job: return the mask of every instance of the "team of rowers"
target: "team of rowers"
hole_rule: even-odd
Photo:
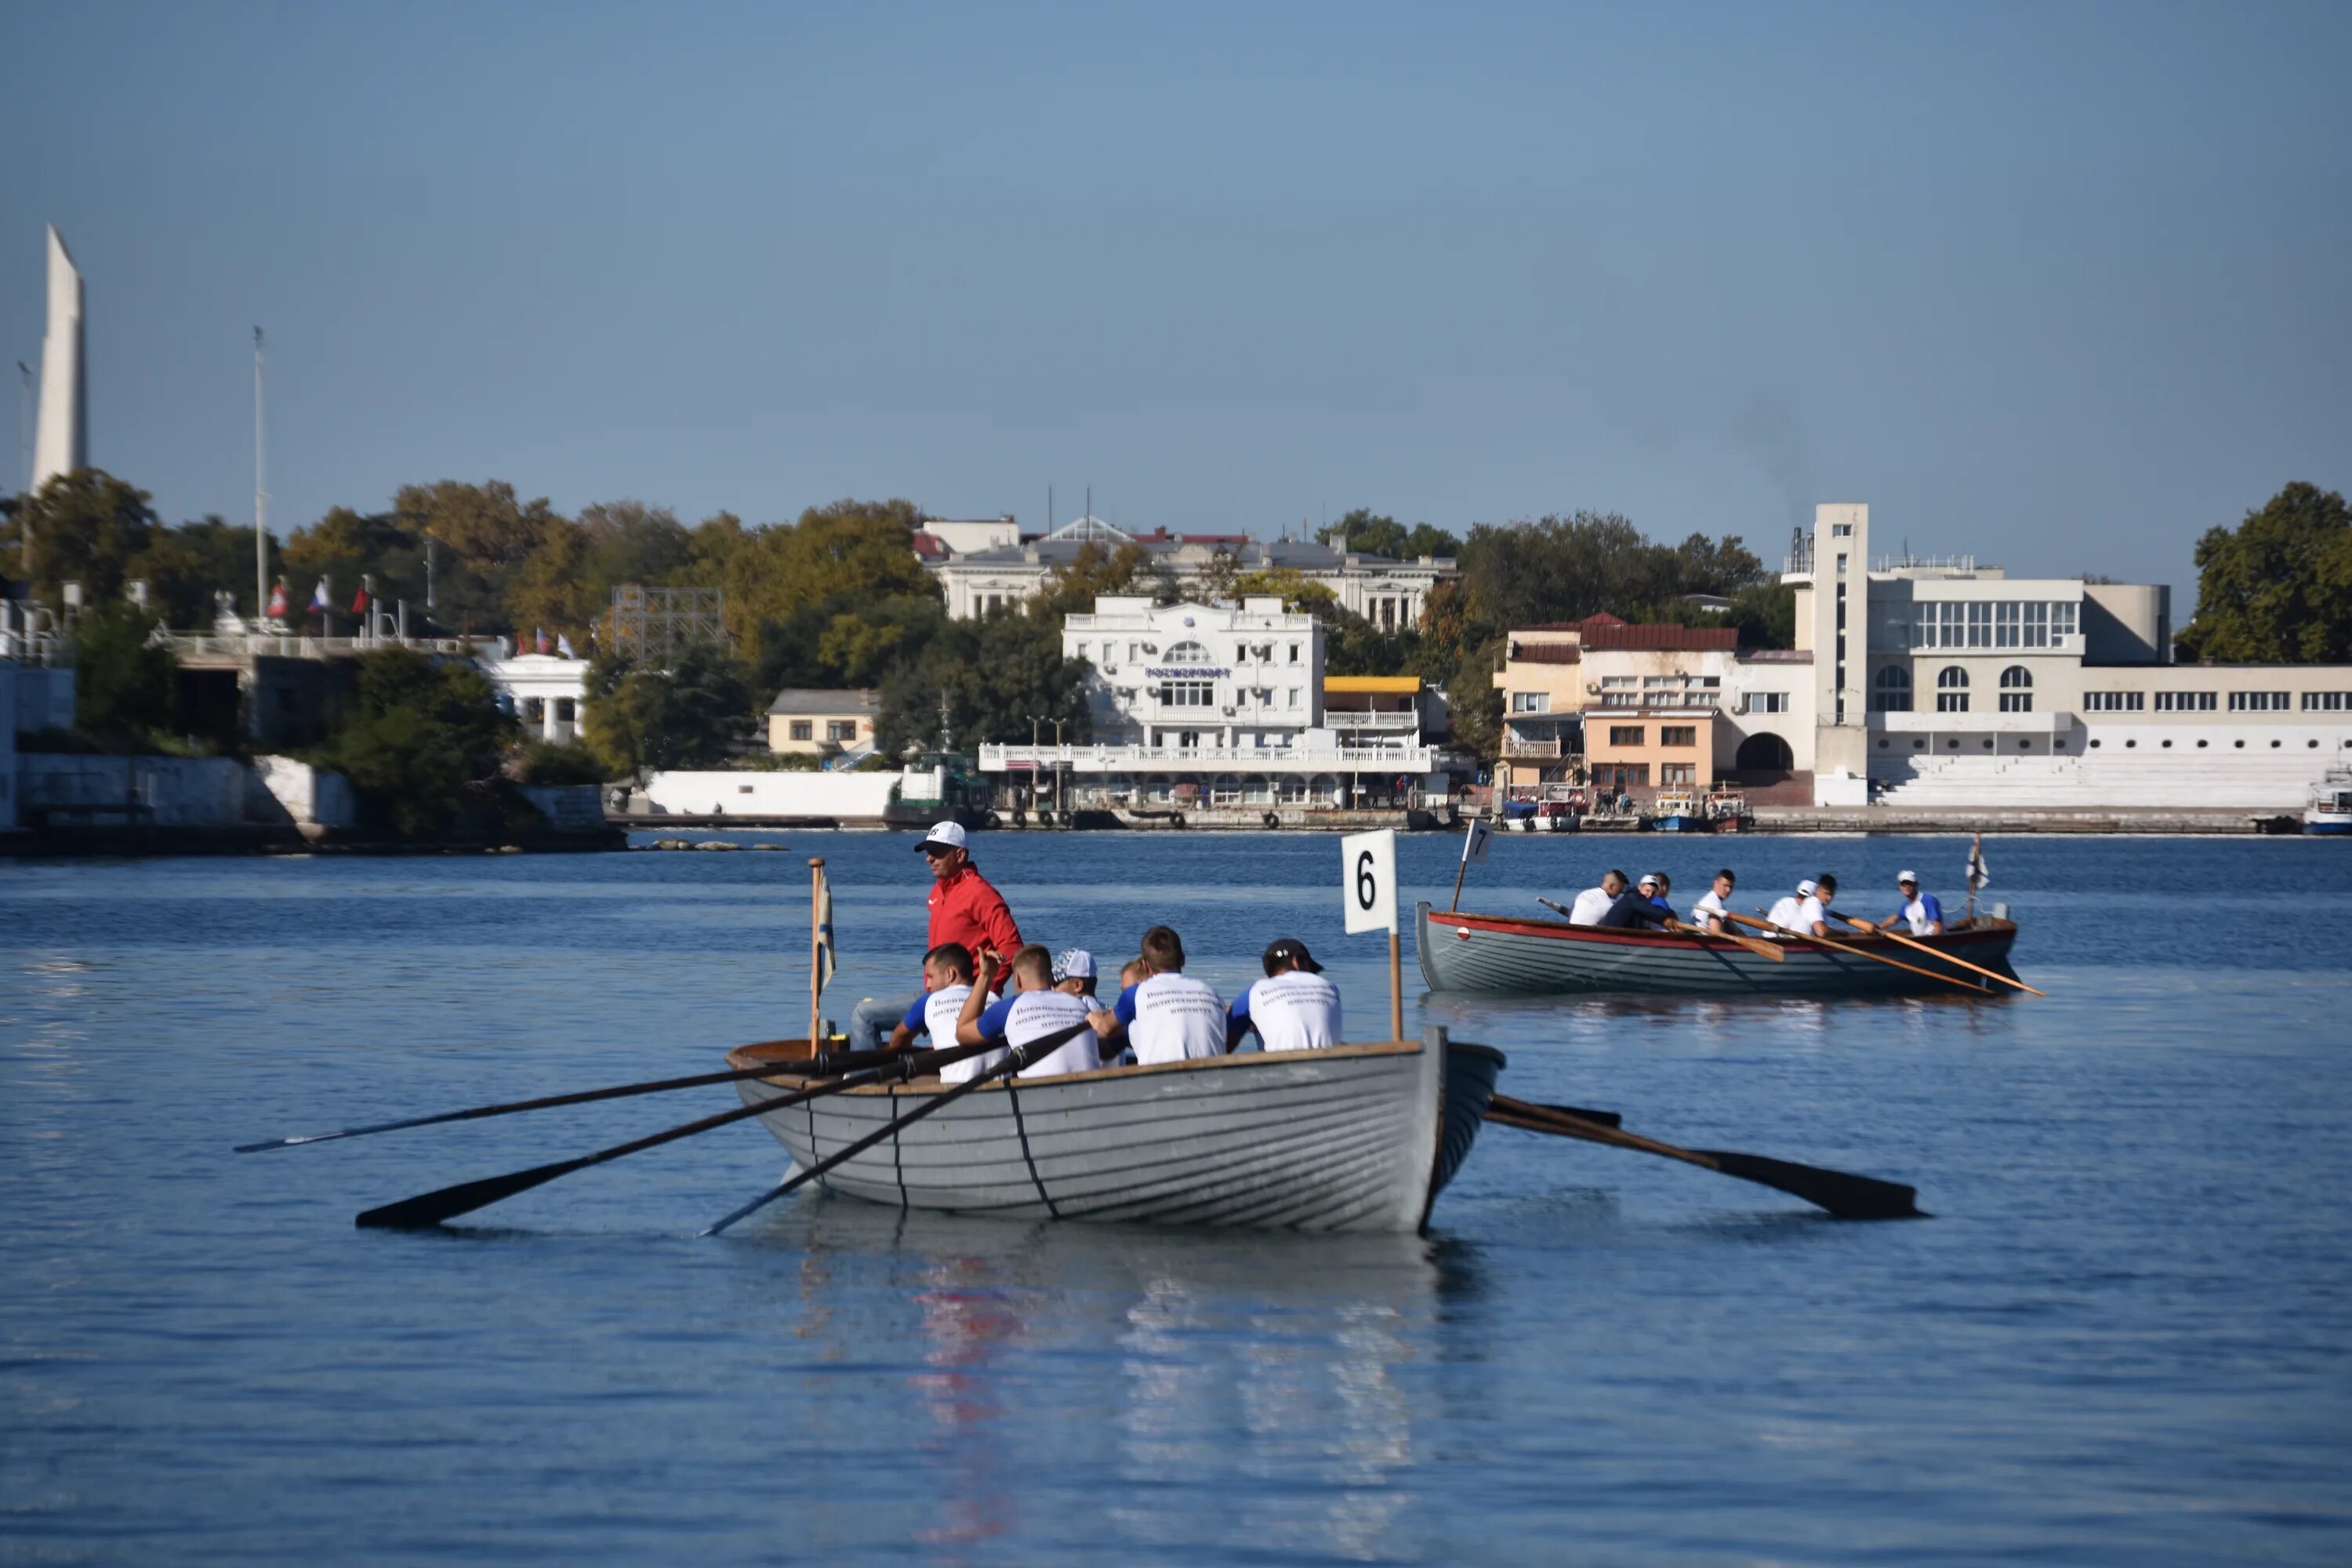
[[[1580,892],[1566,911],[1570,924],[1614,929],[1694,929],[1709,935],[1737,935],[1739,921],[1727,905],[1738,886],[1735,872],[1726,868],[1716,874],[1711,888],[1693,904],[1686,921],[1679,919],[1671,901],[1671,880],[1664,872],[1653,872],[1630,884],[1624,871],[1612,868],[1599,885]],[[1762,933],[1780,939],[1807,935],[1827,937],[1838,934],[1829,920],[1839,885],[1834,875],[1826,872],[1798,882],[1793,893],[1780,898],[1762,920],[1771,929]],[[1940,934],[1945,929],[1942,909],[1935,895],[1923,891],[1915,872],[1906,868],[1898,874],[1899,908],[1880,921],[1853,919],[1846,922],[1871,931],[1900,922],[1916,937]]]
[[[1108,1005],[1097,997],[1097,963],[1090,950],[1025,944],[1003,899],[972,864],[962,827],[942,822],[918,847],[929,858],[934,882],[929,898],[930,945],[922,963],[924,991],[909,999],[862,1003],[850,1022],[851,1046],[907,1050],[926,1035],[934,1047],[1002,1041],[1003,1047],[944,1066],[940,1075],[947,1082],[962,1082],[1003,1062],[1010,1049],[1076,1031],[1017,1075],[1024,1079],[1087,1071],[1110,1063],[1160,1064],[1247,1049],[1250,1036],[1266,1051],[1315,1048],[1340,1041],[1339,994],[1303,943],[1286,936],[1268,944],[1261,958],[1264,973],[1228,1005],[1213,985],[1184,973],[1186,956],[1180,934],[1166,925],[1151,926],[1119,973],[1119,992]]]

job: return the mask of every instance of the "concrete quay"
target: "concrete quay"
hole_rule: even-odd
[[[1891,834],[1998,833],[2006,836],[2027,834],[2250,835],[2296,832],[2300,823],[2296,815],[2244,808],[2106,807],[2005,807],[1981,810],[1874,805],[1866,806],[1756,806],[1752,831],[1762,833]]]

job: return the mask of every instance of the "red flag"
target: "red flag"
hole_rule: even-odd
[[[365,615],[372,602],[372,595],[364,579],[362,584],[356,593],[351,607],[351,613],[355,616]]]
[[[271,593],[267,614],[271,618],[283,619],[288,614],[288,595],[286,583],[281,575]]]

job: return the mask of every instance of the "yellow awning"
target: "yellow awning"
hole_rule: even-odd
[[[1392,694],[1417,695],[1423,686],[1418,677],[1337,676],[1326,678],[1322,687],[1326,694]]]

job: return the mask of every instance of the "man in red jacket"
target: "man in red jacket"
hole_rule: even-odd
[[[961,944],[977,960],[982,952],[992,952],[1000,956],[996,984],[1002,987],[1011,956],[1023,947],[1023,939],[1003,899],[971,863],[964,827],[951,821],[936,824],[916,847],[927,856],[933,882],[929,897],[929,951],[950,942]],[[915,993],[889,999],[866,998],[854,1011],[846,1032],[852,1049],[879,1049],[917,999]]]

